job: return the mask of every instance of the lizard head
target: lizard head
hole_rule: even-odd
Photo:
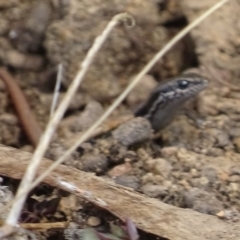
[[[208,84],[208,80],[202,76],[194,74],[186,74],[176,78],[174,78],[162,84],[158,87],[158,92],[162,92],[162,93],[165,97],[166,98],[170,100],[177,101],[181,100],[183,101],[188,99],[194,96],[198,93],[206,88]]]
[[[159,84],[153,91],[150,95],[146,102],[141,105],[135,112],[135,116],[143,116],[149,119],[154,129],[158,130],[164,127],[178,110],[181,109],[185,102],[197,95],[198,93],[206,88],[208,84],[208,81],[205,77],[191,73],[185,74],[179,77],[172,78],[165,81]]]

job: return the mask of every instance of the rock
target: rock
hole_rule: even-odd
[[[226,146],[231,144],[230,141],[229,137],[227,133],[221,130],[217,129],[211,129],[211,131],[210,135],[212,135],[215,139],[216,143],[215,141],[216,146],[222,148]]]
[[[155,175],[152,173],[149,172],[147,173],[143,176],[142,175],[141,181],[142,185],[147,185],[150,181],[151,183],[154,182],[155,178]]]
[[[170,188],[172,186],[172,182],[168,180],[163,182],[163,186],[168,187],[166,188]]]
[[[124,26],[115,28],[108,37],[102,48],[97,55],[86,76],[86,80],[82,83],[80,88],[87,92],[96,100],[108,98],[118,95],[129,81],[130,77],[136,74],[146,63],[167,41],[169,37],[165,28],[159,24],[158,5],[153,1],[132,1],[126,0],[118,1],[116,0],[107,2],[104,0],[96,0],[92,1],[84,0],[80,2],[77,0],[72,0],[66,10],[66,16],[59,21],[53,21],[47,30],[45,44],[46,49],[49,61],[54,65],[62,62],[66,71],[64,85],[68,86],[79,69],[79,65],[83,60],[95,39],[103,30],[115,14],[123,12],[127,12],[133,15],[137,24],[133,30],[126,29]],[[164,78],[171,72],[176,73],[184,63],[182,60],[182,46],[174,48],[164,59],[164,61],[158,62],[150,72],[157,73],[160,78]],[[164,66],[167,61],[167,70]],[[168,61],[169,58],[175,60]]]
[[[2,9],[14,7],[18,6],[20,3],[20,1],[18,0],[2,0],[0,3],[0,9]]]
[[[161,149],[161,153],[163,157],[164,158],[168,158],[173,156],[177,153],[178,149],[178,148],[173,146],[171,147],[165,147]]]
[[[206,153],[207,155],[215,157],[222,156],[224,155],[224,150],[219,148],[213,147],[209,147],[211,148],[207,149]]]
[[[120,126],[115,130],[112,133],[113,138],[114,138],[119,142],[125,146],[129,146],[137,143],[142,142],[150,138],[152,134],[152,131],[151,126],[148,120],[144,118],[140,117],[138,117],[125,123]]]
[[[154,78],[150,75],[146,75],[144,76],[143,76],[139,83],[137,85],[128,96],[127,95],[126,101],[130,107],[134,110],[136,109],[138,105],[146,100],[152,91],[157,85],[158,84]]]
[[[227,221],[234,222],[238,222],[240,219],[240,212],[235,210],[228,209],[226,210],[221,211],[216,214],[219,218],[229,220]]]
[[[218,174],[217,170],[213,167],[209,166],[203,166],[202,171],[201,169],[201,174],[202,176],[207,178],[210,183],[214,183],[218,178]]]
[[[240,137],[240,128],[231,128],[228,133],[229,133],[229,136],[233,138],[235,138]]]
[[[81,109],[79,108],[83,108],[90,100],[90,98],[87,94],[81,93],[76,93],[70,103],[67,109],[71,111],[75,111]],[[42,94],[38,97],[40,98],[40,103],[46,107],[47,107],[51,106],[53,98],[52,92],[51,94],[44,93],[40,93]],[[60,102],[63,100],[65,93],[61,93],[61,91],[59,94],[58,103],[56,107],[58,107]],[[64,118],[63,121],[65,120]]]
[[[199,178],[199,187],[204,188],[205,188],[209,185],[209,181],[207,177],[203,177]]]
[[[237,137],[233,139],[233,142],[236,148],[236,150],[239,154],[240,152],[240,137]]]
[[[232,167],[231,167],[229,171],[230,172],[229,175],[240,175],[240,165],[236,165]]]
[[[211,78],[211,80],[219,83],[219,78],[221,78],[223,83],[225,80],[228,84],[232,80],[232,76],[239,76],[239,69],[238,65],[240,58],[240,56],[234,56],[234,52],[235,46],[239,44],[239,30],[235,30],[234,23],[239,20],[237,15],[240,10],[240,5],[236,1],[232,1],[226,5],[218,11],[212,17],[210,21],[205,21],[191,32],[191,36],[195,44],[195,49],[198,59],[199,63],[209,68],[215,67],[216,68],[213,74],[217,76]],[[188,0],[184,0],[179,2],[182,9],[183,13],[189,22],[193,21],[196,17],[197,14],[200,15],[212,6],[216,2],[207,0],[197,1]],[[218,102],[214,101],[213,100],[212,104],[218,105]],[[216,43],[216,39],[221,39],[221,42]],[[226,84],[221,84],[218,91]],[[226,74],[220,73],[223,68]],[[230,80],[225,76],[230,74]],[[221,21],[223,18],[228,20],[226,21]],[[231,65],[227,64],[231,61]],[[229,102],[225,99],[225,103]],[[221,23],[219,26],[219,21]]]
[[[209,185],[209,181],[208,178],[204,177],[201,177],[197,178],[191,179],[191,185],[197,188],[206,189],[204,190],[208,189],[210,184]]]
[[[101,224],[101,222],[100,218],[94,216],[90,216],[87,220],[87,224],[92,227],[95,227]]]
[[[99,103],[95,101],[92,101],[88,103],[85,109],[80,115],[77,119],[72,125],[71,129],[75,132],[87,130],[103,113],[103,108],[100,103]]]
[[[191,208],[199,212],[209,214],[215,214],[222,210],[223,208],[223,206],[221,202],[215,197],[213,193],[210,193],[200,189],[196,188],[192,188],[192,189],[185,193],[184,196],[186,207]]]
[[[60,139],[59,141],[55,141],[51,143],[50,144],[45,155],[45,157],[50,158],[48,159],[56,160],[58,159],[66,152],[67,148],[64,143]],[[74,162],[77,157],[79,157],[79,153],[78,153],[75,151],[64,161],[64,165],[65,164],[69,166],[74,166]]]
[[[240,176],[238,175],[233,175],[229,177],[228,180],[230,182],[240,182]]]
[[[5,145],[16,146],[18,146],[20,137],[21,131],[18,125],[19,124],[18,119],[15,115],[6,113],[4,113],[0,115],[0,142]]]
[[[112,139],[108,142],[111,142],[112,145],[110,146],[108,146],[108,150],[110,154],[109,160],[110,162],[115,164],[118,163],[118,164],[122,162],[125,158],[128,153],[127,147],[122,145],[123,144],[118,143],[117,140],[113,139]]]
[[[131,171],[132,169],[132,167],[130,163],[128,162],[123,163],[125,164],[121,164],[114,167],[110,170],[108,171],[108,175],[111,177],[115,177],[123,175]]]
[[[15,50],[9,50],[1,53],[0,59],[4,59],[4,64],[17,69],[34,71],[38,71],[42,69],[44,65],[44,58],[40,57],[42,56],[31,54],[23,54]]]
[[[147,184],[143,186],[142,187],[141,191],[142,190],[144,194],[150,197],[156,197],[154,198],[159,197],[166,196],[167,194],[167,187],[163,186],[150,184]]]
[[[102,154],[95,155],[91,154],[84,154],[80,159],[77,165],[77,168],[81,170],[87,171],[88,172],[103,173],[107,170],[108,164],[108,160],[106,156]]]
[[[137,190],[139,189],[140,185],[139,179],[135,176],[129,176],[121,175],[123,176],[119,176],[114,179],[115,183],[131,188],[136,191]]]
[[[193,178],[197,178],[200,177],[200,173],[196,170],[198,169],[192,168],[190,171],[190,173]]]
[[[231,191],[238,192],[239,192],[239,184],[234,182],[232,182],[229,184]]]
[[[12,190],[11,192],[8,186],[3,186],[1,185],[3,181],[2,177],[1,179],[0,177],[0,205],[1,209],[4,209],[7,205],[9,202],[13,200],[13,195]],[[9,209],[10,211],[9,206],[5,209],[6,210],[2,212],[1,216],[3,220],[7,218],[8,213]]]
[[[205,95],[199,98],[198,107],[198,111],[202,116],[206,116],[210,115],[215,116],[218,114],[218,109],[216,108],[216,104],[215,104],[217,100],[217,97],[213,95]]]
[[[78,240],[82,238],[83,238],[84,234],[84,229],[67,228],[66,228],[63,233],[64,234],[64,238],[67,240]]]
[[[156,158],[158,159],[154,159],[148,160],[146,164],[147,164],[148,170],[156,174],[161,175],[165,178],[168,178],[173,168],[171,164],[169,162],[162,158]]]

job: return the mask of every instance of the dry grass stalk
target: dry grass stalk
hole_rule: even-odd
[[[96,54],[99,50],[105,41],[108,35],[119,22],[124,21],[130,18],[128,14],[123,13],[115,16],[108,24],[100,36],[97,37],[92,47],[89,51],[86,57],[82,63],[79,71],[75,78],[69,87],[67,92],[64,98],[60,104],[54,115],[50,120],[45,131],[40,140],[39,144],[34,152],[33,156],[24,176],[17,192],[16,197],[14,201],[13,206],[6,220],[6,224],[14,226],[17,224],[19,216],[26,198],[29,187],[33,180],[36,174],[36,172],[40,164],[42,158],[60,121],[62,118],[70,102],[77,90],[92,62]]]
[[[53,97],[52,104],[50,110],[50,117],[52,117],[53,116],[57,105],[59,94],[59,92],[62,80],[63,70],[63,65],[62,63],[58,65],[57,80],[55,85]]]

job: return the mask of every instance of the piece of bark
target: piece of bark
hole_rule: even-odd
[[[199,213],[189,209],[183,209],[168,205],[156,199],[149,198],[130,189],[113,183],[104,179],[97,177],[90,173],[83,172],[67,166],[61,165],[51,173],[43,182],[62,189],[67,190],[64,185],[60,185],[60,179],[66,181],[75,185],[78,191],[72,192],[78,196],[88,200],[106,209],[123,220],[129,218],[135,223],[137,227],[147,232],[152,233],[170,240],[200,240],[204,239],[208,240],[223,239],[234,240],[240,238],[240,227],[239,223],[230,222],[225,222],[216,217]],[[0,145],[0,175],[7,176],[16,179],[21,179],[31,158],[32,154],[8,147]],[[39,169],[38,174],[48,169],[52,161],[46,159],[42,159],[42,163]]]

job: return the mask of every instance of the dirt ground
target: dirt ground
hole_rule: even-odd
[[[90,172],[158,200],[182,208],[190,208],[201,213],[221,216],[225,222],[239,222],[240,200],[239,196],[240,188],[240,85],[239,18],[240,5],[238,1],[231,1],[207,19],[174,47],[162,60],[158,62],[110,118],[117,119],[130,114],[143,101],[159,82],[167,78],[179,75],[184,71],[194,68],[208,77],[210,82],[208,88],[186,105],[183,110],[170,125],[158,134],[154,134],[147,120],[140,118],[133,119],[113,130],[97,137],[81,145],[75,153],[64,163],[68,166]],[[112,32],[97,56],[78,92],[69,107],[54,139],[46,154],[49,159],[56,160],[70,146],[77,135],[86,130],[99,118],[115,97],[119,95],[131,80],[154,55],[161,48],[178,32],[217,1],[177,0],[150,1],[120,0],[46,0],[42,1],[16,0],[0,0],[0,66],[8,69],[22,89],[41,128],[44,129],[49,119],[50,109],[57,73],[57,65],[61,63],[64,69],[60,100],[70,84],[87,52],[96,38],[115,14],[126,11],[136,19],[136,27],[128,29],[120,25]],[[71,222],[66,228],[33,231],[37,239],[80,239],[82,228],[92,227],[101,232],[109,232],[109,222],[119,223],[118,219],[108,212],[50,186],[41,184],[30,196],[23,211],[20,222],[25,223]],[[26,151],[33,152],[33,147],[26,136],[4,83],[0,81],[0,143]],[[3,196],[1,206],[11,199],[19,181],[3,176],[1,190]],[[140,239],[160,239],[161,236],[153,236],[140,231]],[[231,239],[236,239],[240,232],[236,230]],[[207,239],[224,239],[217,235]],[[80,232],[73,234],[73,229]],[[10,186],[7,190],[3,186]]]

